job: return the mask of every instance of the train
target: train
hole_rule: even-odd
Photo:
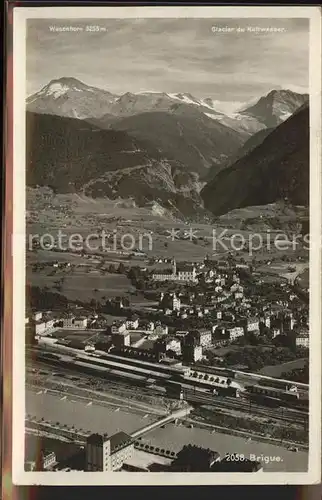
[[[264,396],[272,398],[279,399],[286,401],[295,401],[299,399],[299,394],[295,391],[287,391],[282,389],[274,388],[266,386],[253,385],[244,386],[247,394],[253,395],[257,395]]]
[[[242,395],[251,401],[264,405],[271,407],[284,407],[291,408],[308,412],[309,402],[308,398],[301,398],[297,391],[287,391],[283,389],[272,388],[265,386],[251,385],[253,386],[245,386],[245,391]]]
[[[223,386],[209,387],[209,385],[200,381],[199,387],[206,390],[204,391],[209,394],[209,392],[214,395],[220,396],[224,396],[237,397],[238,390],[234,387],[227,386]],[[169,381],[164,381],[163,386],[166,387],[168,393],[172,392],[174,394],[182,392],[184,400],[189,392],[189,395],[193,393],[193,388],[188,389],[182,384],[176,381],[168,380]]]

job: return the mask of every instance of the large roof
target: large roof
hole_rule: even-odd
[[[111,448],[111,453],[117,452],[119,450],[132,443],[133,441],[132,437],[126,433],[122,431],[121,431],[109,437]]]
[[[192,272],[195,268],[195,266],[191,264],[178,264],[177,267],[177,272]]]

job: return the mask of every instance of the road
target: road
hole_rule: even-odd
[[[292,283],[294,283],[296,279],[305,269],[309,268],[309,263],[307,262],[305,263],[293,263],[292,262],[291,267],[295,267],[295,271],[291,272],[287,272],[279,274],[281,275],[281,276],[287,279]],[[285,267],[288,267],[291,265],[289,264],[285,265]]]

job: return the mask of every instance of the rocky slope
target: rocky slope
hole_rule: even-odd
[[[239,134],[227,127],[215,121],[210,119],[198,110],[192,109],[188,110],[184,109],[179,105],[177,109],[170,112],[147,112],[120,119],[112,123],[108,123],[107,127],[112,129],[125,131],[134,138],[146,140],[156,148],[160,153],[168,158],[174,159],[184,164],[187,171],[198,172],[201,176],[205,176],[209,168],[213,168],[216,172],[217,167],[226,161],[239,149],[243,142]]]
[[[140,206],[152,201],[158,202],[185,214],[189,214],[194,210],[202,210],[202,201],[199,195],[200,187],[197,174],[187,172],[180,162],[168,159],[146,141],[137,140],[123,131],[102,130],[86,122],[69,118],[31,113],[27,113],[27,186],[48,186],[58,193],[83,193],[91,197],[131,198]]]
[[[300,94],[287,90],[272,90],[269,94],[259,99],[257,103],[241,111],[240,114],[249,117],[253,117],[268,128],[275,127],[287,119],[298,109],[304,104],[308,104],[309,98],[308,94]]]
[[[286,198],[295,205],[301,205],[308,206],[309,200],[309,111],[308,106],[304,105],[293,115],[269,134],[259,145],[234,164],[218,173],[204,188],[201,193],[206,208],[216,215],[220,215],[234,209],[255,205],[264,205]]]

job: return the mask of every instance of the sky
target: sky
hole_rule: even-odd
[[[102,88],[117,94],[128,92],[159,91],[170,93],[187,92],[199,98],[209,97],[218,101],[246,102],[258,96],[265,95],[273,89],[286,88],[300,92],[308,92],[309,31],[307,19],[209,19],[116,19],[28,20],[26,45],[27,95],[33,94],[53,79],[64,77],[75,77],[87,84]],[[264,32],[258,33],[247,31],[247,27],[267,27],[282,28],[283,32],[271,33]],[[84,31],[72,32],[54,32],[49,29],[54,26],[59,27],[66,26],[81,27]],[[100,32],[86,32],[85,25],[95,25],[100,27]],[[229,27],[235,30],[227,33],[212,30],[221,27]],[[237,27],[246,28],[244,32],[237,31]]]

